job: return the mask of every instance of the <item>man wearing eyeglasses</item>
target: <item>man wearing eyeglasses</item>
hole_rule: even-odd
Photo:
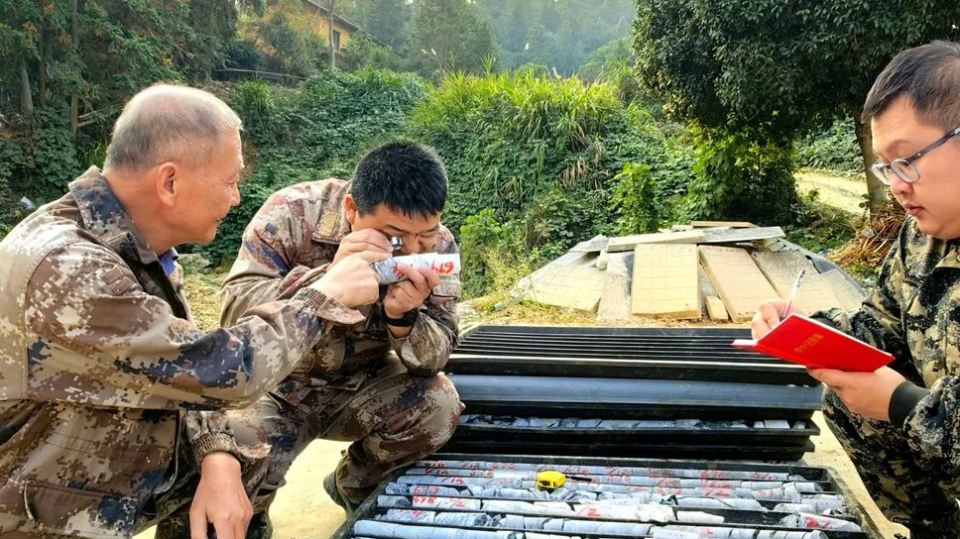
[[[878,77],[865,101],[863,118],[871,122],[874,147],[879,158],[871,171],[890,188],[891,194],[908,213],[897,242],[883,263],[876,288],[858,310],[847,312],[837,309],[816,313],[812,316],[896,356],[894,363],[869,374],[820,369],[810,373],[830,388],[825,392],[824,416],[857,468],[870,493],[888,518],[909,527],[913,538],[958,537],[960,518],[957,500],[960,494],[960,153],[960,44],[940,41],[904,51],[896,56]],[[758,339],[779,322],[786,306],[781,300],[762,305],[752,322],[753,335]]]

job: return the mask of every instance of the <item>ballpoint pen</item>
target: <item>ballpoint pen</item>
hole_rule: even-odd
[[[790,309],[798,291],[805,273],[805,269],[801,268],[798,273],[795,280],[790,293],[788,297],[787,302],[783,310],[781,317],[784,318],[790,314]]]

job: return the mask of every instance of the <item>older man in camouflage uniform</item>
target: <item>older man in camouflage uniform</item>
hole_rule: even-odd
[[[960,537],[960,307],[960,137],[960,43],[937,42],[900,53],[882,72],[866,99],[863,118],[871,121],[874,145],[880,160],[872,169],[908,214],[895,245],[881,267],[878,284],[857,312],[834,310],[813,315],[852,335],[895,355],[895,363],[871,373],[855,373],[832,370],[815,370],[810,373],[828,386],[824,412],[830,426],[853,460],[870,492],[888,518],[909,527],[914,539]],[[779,321],[784,304],[775,302],[762,306],[753,321],[754,336],[763,335]]]
[[[229,412],[230,422],[242,443],[271,445],[274,454],[265,487],[279,488],[290,463],[314,438],[354,442],[324,486],[335,501],[349,511],[365,498],[391,469],[407,464],[441,447],[454,432],[462,407],[452,383],[441,372],[459,335],[456,308],[460,283],[441,281],[433,271],[404,269],[408,280],[383,288],[382,301],[362,309],[362,322],[335,326],[314,348],[314,353],[270,394],[248,410]],[[373,150],[360,161],[352,184],[334,179],[299,184],[274,193],[259,211],[245,233],[240,253],[223,287],[222,325],[230,325],[260,304],[290,297],[336,266],[350,253],[392,253],[388,235],[403,238],[403,255],[424,252],[457,253],[451,233],[439,223],[447,192],[446,174],[437,156],[431,151],[409,142],[394,142]],[[266,511],[270,497],[255,502],[258,511]]]
[[[0,244],[0,537],[127,537],[193,499],[191,526],[194,539],[206,538],[208,520],[220,538],[243,538],[252,509],[249,499],[267,468],[263,448],[239,448],[222,414],[203,411],[248,404],[277,384],[332,330],[333,324],[357,322],[354,307],[377,300],[378,287],[368,262],[385,257],[355,256],[284,302],[265,303],[249,310],[232,327],[205,333],[192,324],[176,270],[174,244],[211,241],[219,222],[239,199],[237,183],[242,164],[238,117],[216,97],[195,89],[160,85],[141,92],[127,104],[116,125],[103,172],[92,168],[70,184],[68,194],[30,214]],[[160,536],[187,535],[185,527],[174,529],[161,525]]]

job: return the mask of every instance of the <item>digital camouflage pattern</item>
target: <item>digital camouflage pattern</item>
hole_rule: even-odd
[[[870,492],[889,519],[908,525],[914,538],[960,536],[960,515],[958,509],[960,494],[960,378],[960,260],[960,240],[945,241],[929,237],[918,230],[914,220],[908,216],[899,234],[897,242],[883,263],[877,285],[859,310],[846,312],[837,309],[817,314],[842,331],[893,354],[896,358],[891,367],[919,386],[928,388],[929,392],[908,415],[903,426],[863,418],[849,412],[835,393],[827,391],[824,413],[831,427],[853,460]]]
[[[270,394],[250,409],[228,413],[239,441],[251,444],[269,444],[273,448],[272,467],[266,485],[279,486],[290,463],[310,441],[318,437],[353,442],[337,469],[337,484],[343,495],[355,502],[361,501],[392,469],[414,461],[442,446],[454,432],[462,407],[452,383],[441,373],[458,338],[456,303],[460,294],[459,282],[447,281],[438,286],[426,301],[409,336],[398,340],[388,332],[381,302],[361,309],[365,318],[357,324],[334,326],[301,364]],[[222,290],[222,325],[229,325],[259,304],[288,297],[323,275],[333,259],[342,238],[352,231],[341,209],[349,184],[340,180],[331,179],[294,185],[272,194],[245,231],[241,249]],[[441,253],[457,253],[457,247],[449,230],[441,226],[435,250]],[[270,501],[258,503],[262,509]]]
[[[0,244],[0,537],[51,537],[56,536],[129,537],[146,522],[159,516],[156,510],[177,481],[210,451],[229,451],[241,457],[250,473],[259,455],[238,448],[223,414],[211,410],[249,404],[274,387],[333,327],[322,319],[354,324],[360,315],[311,289],[303,289],[286,302],[265,303],[247,311],[234,327],[204,333],[193,326],[176,271],[169,278],[99,171],[93,167],[71,184],[65,197],[44,206],[20,223]]]

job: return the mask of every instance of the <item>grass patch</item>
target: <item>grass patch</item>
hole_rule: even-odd
[[[227,272],[218,270],[210,273],[193,272],[186,275],[184,281],[184,294],[191,309],[194,323],[202,330],[209,331],[219,327],[220,308],[219,293],[221,284],[227,276]]]

